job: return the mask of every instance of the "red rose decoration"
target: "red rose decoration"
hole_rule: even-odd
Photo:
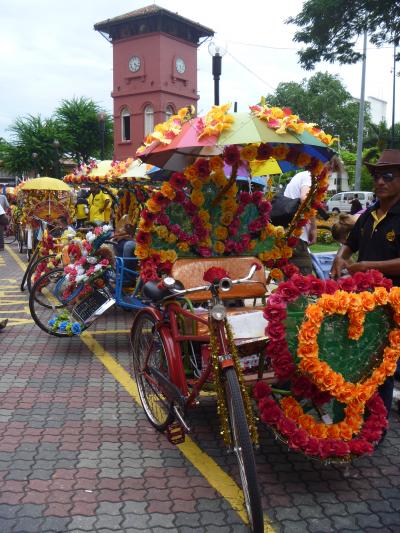
[[[372,453],[374,449],[373,445],[365,440],[361,439],[355,439],[351,441],[350,441],[349,445],[351,453],[358,455],[370,454]]]
[[[286,301],[288,302],[296,300],[300,295],[300,290],[290,281],[286,282],[284,282],[279,285],[279,292]]]
[[[306,398],[310,398],[312,394],[313,390],[313,385],[307,377],[303,376],[300,376],[292,378],[291,383],[291,387],[292,393],[296,396],[301,396]]]
[[[311,282],[309,278],[301,275],[297,273],[292,276],[290,280],[297,288],[302,294],[306,294],[310,290],[311,286]]]
[[[355,290],[356,289],[356,285],[355,280],[350,275],[349,277],[345,277],[338,280],[337,284],[339,288],[345,291],[349,291],[350,292]]]
[[[256,399],[260,399],[271,394],[272,391],[270,387],[267,383],[259,381],[255,386],[253,390],[253,394]]]
[[[223,154],[224,162],[229,165],[232,166],[239,163],[240,161],[240,153],[239,148],[235,145],[229,145],[224,148]]]
[[[210,268],[204,273],[203,280],[208,282],[212,284],[217,283],[223,278],[229,277],[229,276],[228,272],[224,269],[219,267],[213,267],[211,268]]]
[[[290,448],[296,450],[300,450],[304,448],[307,444],[308,438],[307,432],[305,430],[301,429],[297,429],[289,438],[288,440],[288,444]]]

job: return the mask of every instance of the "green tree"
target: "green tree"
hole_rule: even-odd
[[[318,72],[308,79],[303,79],[301,83],[294,82],[280,83],[273,94],[266,96],[267,103],[272,105],[289,107],[304,120],[308,122],[314,122],[326,132],[340,137],[340,143],[347,148],[354,148],[357,138],[358,104],[344,86],[339,76],[321,72]],[[366,118],[366,126],[370,124],[369,113],[367,109]]]
[[[52,176],[60,175],[61,171],[60,166],[60,157],[64,152],[66,144],[66,139],[59,122],[53,119],[43,119],[39,116],[32,116],[30,115],[24,118],[17,118],[15,122],[10,126],[11,138],[10,142],[2,142],[0,149],[5,168],[10,172],[19,175],[28,173]]]
[[[379,124],[375,124],[371,123],[367,129],[363,144],[367,148],[377,147],[381,151],[389,146],[391,137],[391,133],[387,126],[386,121],[382,120]]]
[[[347,63],[354,63],[362,59],[362,54],[353,48],[358,36],[367,31],[370,41],[378,46],[387,43],[398,44],[400,37],[400,12],[398,0],[306,0],[303,5],[302,10],[295,17],[291,17],[285,22],[296,25],[301,29],[295,33],[294,40],[307,46],[299,52],[301,66],[308,70],[313,69],[316,63],[320,61]],[[396,58],[400,59],[400,52]]]
[[[106,113],[93,101],[84,97],[80,97],[62,101],[60,106],[56,109],[55,116],[62,126],[62,129],[67,140],[66,149],[77,163],[86,162],[92,157],[100,158],[101,154],[102,137],[101,124],[99,120],[99,113],[102,113],[104,118],[104,152],[107,157],[111,156],[113,149],[113,125],[111,117]]]
[[[355,173],[356,161],[357,157],[355,152],[354,152],[344,150],[340,152],[340,156],[343,162],[349,178],[349,185],[350,189],[354,188],[355,178]],[[367,168],[363,165],[361,171],[361,190],[369,191],[373,191],[374,184],[373,179]],[[367,148],[363,150],[363,161],[372,161],[376,160],[379,156],[380,151],[376,148]]]

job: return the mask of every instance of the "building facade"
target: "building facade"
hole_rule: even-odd
[[[165,121],[181,107],[192,105],[196,106],[198,98],[197,87],[197,48],[202,38],[209,38],[215,34],[212,30],[154,4],[135,11],[97,23],[94,27],[113,44],[113,89],[111,94],[113,99],[114,131],[114,158],[120,160],[133,156],[147,134],[153,131],[155,124]]]

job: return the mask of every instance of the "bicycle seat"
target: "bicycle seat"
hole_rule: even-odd
[[[170,289],[160,286],[160,281],[149,281],[144,284],[142,291],[142,296],[144,299],[148,299],[154,302],[159,302],[164,298],[172,294]],[[178,281],[175,282],[175,288],[184,289],[184,286]]]

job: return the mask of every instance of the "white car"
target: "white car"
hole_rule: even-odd
[[[326,203],[328,212],[337,213],[342,212],[349,213],[351,209],[351,202],[356,194],[358,195],[358,198],[363,208],[369,207],[373,201],[373,193],[369,191],[351,191],[338,193],[331,197]]]

